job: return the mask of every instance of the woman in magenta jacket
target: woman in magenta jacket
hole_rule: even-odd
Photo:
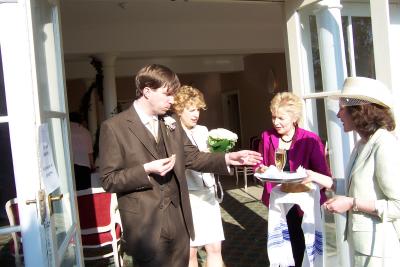
[[[267,130],[262,133],[259,149],[263,156],[263,160],[262,164],[266,166],[275,165],[274,154],[277,148],[285,149],[287,156],[286,164],[283,171],[295,171],[300,165],[307,169],[330,176],[330,172],[325,158],[324,147],[319,137],[314,133],[298,127],[298,124],[302,117],[303,101],[297,96],[288,92],[284,92],[276,95],[271,102],[270,107],[272,118],[273,129]],[[295,205],[287,214],[287,220],[292,249],[296,267],[302,265],[303,257],[305,248],[304,235],[301,227],[302,217],[302,213],[299,206]],[[262,197],[262,201],[267,207],[269,204],[270,193],[275,184],[267,182],[265,183]],[[325,202],[326,197],[322,189],[321,192],[321,203]]]

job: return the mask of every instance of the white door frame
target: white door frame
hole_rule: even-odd
[[[38,208],[34,205],[23,205],[29,200],[35,200],[40,187],[39,180],[39,162],[37,156],[36,116],[37,104],[33,100],[36,98],[33,90],[35,82],[31,68],[30,41],[27,34],[28,19],[23,12],[25,9],[24,3],[8,3],[0,5],[0,43],[2,51],[2,55],[4,75],[4,80],[6,91],[6,97],[8,105],[8,117],[12,151],[16,151],[13,154],[13,162],[17,195],[21,204],[19,205],[21,233],[23,237],[23,246],[31,248],[24,251],[25,257],[25,264],[28,266],[46,266],[45,258],[46,247],[42,240],[43,233],[40,225],[40,219],[37,212]],[[13,27],[9,26],[11,20]]]
[[[66,165],[70,167],[69,136],[69,127],[65,105],[65,93],[61,43],[57,1],[50,1],[46,3],[53,2],[51,22],[49,22],[54,28],[51,36],[44,36],[48,38],[53,37],[54,43],[40,44],[54,50],[52,61],[55,65],[47,66],[48,70],[56,72],[47,74],[47,80],[56,77],[53,81],[59,84],[54,88],[47,88],[49,93],[59,90],[61,102],[60,106],[64,105],[64,110],[60,112],[45,112],[40,104],[40,92],[45,86],[40,80],[37,67],[42,68],[36,61],[40,55],[36,55],[35,44],[34,27],[33,18],[38,10],[36,5],[39,0],[0,1],[0,41],[2,56],[8,116],[0,120],[9,123],[9,127],[17,196],[19,204],[20,230],[23,237],[24,257],[25,266],[60,266],[68,249],[72,247],[75,259],[73,263],[79,266],[83,266],[79,227],[77,223],[76,197],[72,185],[71,169],[67,171],[69,177],[67,194],[65,195],[71,214],[72,225],[67,225],[65,236],[62,243],[57,245],[53,218],[50,217],[47,200],[43,206],[39,200],[39,192],[44,186],[42,182],[39,151],[39,126],[49,118],[58,118],[64,121],[61,128],[64,143],[60,145],[67,149],[63,153],[68,154]],[[46,209],[46,213],[39,212],[42,208]],[[9,232],[19,229],[5,229]],[[52,146],[59,147],[58,143]],[[42,34],[46,34],[45,29]]]

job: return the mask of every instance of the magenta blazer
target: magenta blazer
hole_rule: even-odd
[[[331,176],[330,171],[325,156],[324,147],[318,135],[312,132],[297,127],[288,154],[290,171],[295,171],[300,165],[307,169],[329,176]],[[280,137],[274,128],[263,132],[261,136],[261,141],[259,145],[259,152],[262,154],[263,158],[262,164],[266,166],[275,165],[274,158],[274,152],[278,146]],[[262,198],[262,202],[267,206],[269,206],[269,199],[271,190],[276,184],[267,182],[265,183]],[[321,190],[321,204],[327,200],[323,189]]]

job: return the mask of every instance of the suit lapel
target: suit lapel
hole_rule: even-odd
[[[130,107],[126,112],[126,119],[128,123],[128,127],[129,129],[140,141],[153,156],[154,158],[159,159],[158,154],[155,149],[153,142],[155,142],[151,138],[146,128],[141,121],[136,111],[133,107]]]
[[[172,143],[173,141],[171,137],[170,139],[170,135],[173,133],[168,129],[167,129],[163,120],[159,118],[159,123],[161,131],[162,136],[165,144],[167,155],[169,156],[173,154]]]
[[[378,129],[370,138],[361,151],[358,151],[360,149],[358,147],[356,151],[353,151],[349,163],[349,186],[350,188],[351,181],[354,173],[356,173],[359,168],[363,166],[363,165],[367,159],[371,154],[373,148],[376,142],[376,141],[382,133],[382,129]],[[361,145],[358,142],[357,146]],[[357,152],[358,152],[358,156],[357,157]]]
[[[345,192],[348,193],[351,182],[353,170],[354,164],[355,166],[355,162],[357,155],[357,150],[359,150],[355,147],[352,152],[348,163],[345,172],[345,178],[347,181],[346,185]]]

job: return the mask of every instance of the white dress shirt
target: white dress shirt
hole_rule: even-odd
[[[152,116],[147,114],[141,109],[137,103],[137,101],[134,101],[133,103],[133,107],[136,111],[141,121],[145,126],[153,135],[157,140],[158,134],[158,117],[154,115]]]

